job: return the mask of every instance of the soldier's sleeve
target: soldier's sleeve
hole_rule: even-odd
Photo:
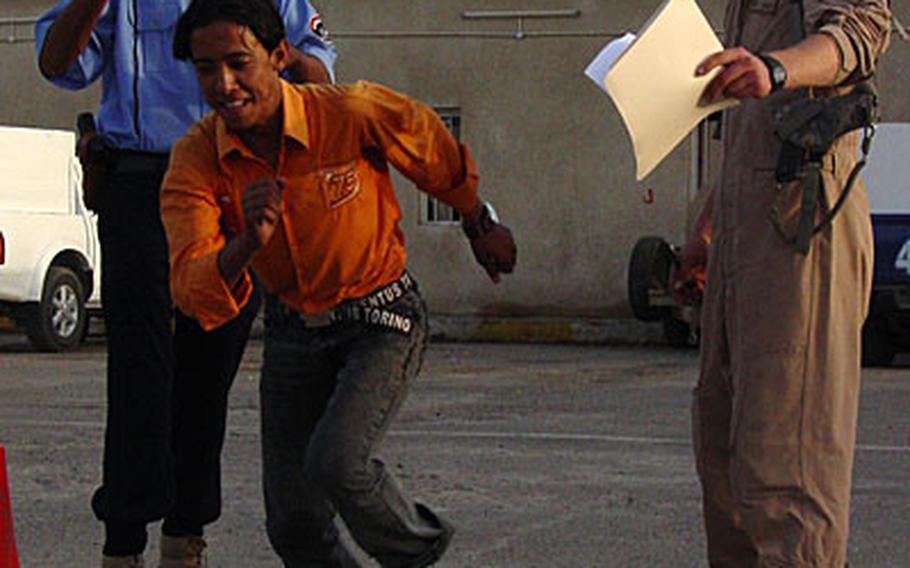
[[[833,38],[837,45],[840,53],[841,64],[836,83],[845,84],[861,82],[874,74],[879,59],[886,50],[890,40],[891,20],[891,13],[888,0],[832,0],[822,1],[808,0],[804,2],[805,14],[805,22],[808,33],[824,33]]]

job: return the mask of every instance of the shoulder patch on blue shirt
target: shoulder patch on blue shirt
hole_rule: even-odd
[[[330,35],[322,20],[320,15],[318,13],[314,13],[309,20],[309,27],[312,32],[326,43],[331,43]]]

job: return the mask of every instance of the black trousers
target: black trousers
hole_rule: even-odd
[[[253,322],[261,304],[261,296],[255,289],[252,298],[237,318],[217,329],[205,333],[196,321],[176,311],[175,344],[176,363],[173,396],[173,433],[172,446],[176,460],[176,500],[174,506],[165,518],[163,533],[171,536],[202,535],[204,525],[215,521],[221,514],[221,478],[220,457],[225,435],[229,390],[237,373]]]
[[[111,555],[133,554],[145,547],[145,523],[164,517],[174,500],[174,462],[170,448],[171,398],[174,359],[171,326],[172,311],[168,279],[168,248],[158,209],[158,197],[163,169],[114,169],[110,172],[104,190],[98,223],[102,254],[102,301],[107,337],[107,412],[104,445],[102,483],[93,496],[92,505],[96,516],[105,523],[107,534],[104,552]]]
[[[107,409],[102,480],[91,501],[95,514],[106,526],[105,555],[128,555],[143,552],[147,541],[146,524],[167,517],[165,529],[171,534],[201,534],[203,525],[216,519],[220,512],[220,454],[224,437],[228,390],[234,378],[259,302],[252,302],[238,319],[208,334],[186,316],[176,314],[176,334],[172,332],[173,309],[169,292],[168,248],[159,211],[159,191],[167,160],[142,160],[143,156],[130,156],[109,174],[99,217],[99,236],[102,248],[102,299],[107,335]]]

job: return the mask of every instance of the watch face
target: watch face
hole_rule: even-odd
[[[763,61],[767,68],[769,73],[769,78],[771,82],[772,92],[779,90],[784,86],[787,80],[787,71],[780,62],[773,58],[768,56],[760,55],[760,59]]]
[[[497,214],[495,210],[492,205],[488,202],[484,202],[484,206],[488,212],[489,216],[494,223],[499,223],[499,219]]]
[[[773,71],[773,81],[776,86],[781,87],[783,86],[787,79],[786,72],[784,68],[778,64],[774,66]]]

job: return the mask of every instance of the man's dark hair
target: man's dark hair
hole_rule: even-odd
[[[173,43],[173,56],[179,60],[190,60],[192,56],[190,45],[191,37],[194,31],[217,21],[227,21],[248,28],[270,54],[287,35],[280,15],[272,0],[194,0],[178,20]]]

